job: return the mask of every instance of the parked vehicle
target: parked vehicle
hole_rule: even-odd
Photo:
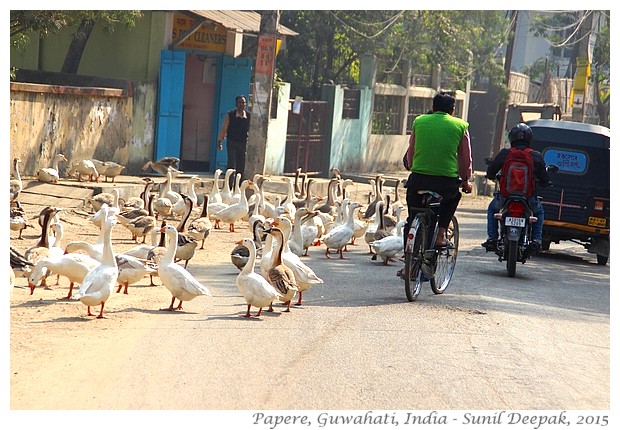
[[[610,243],[609,239],[610,229],[610,129],[601,126],[574,122],[539,119],[526,122],[533,132],[532,148],[541,152],[547,165],[555,165],[559,167],[552,180],[553,186],[539,190],[545,214],[542,249],[547,251],[552,243],[563,241],[571,241],[584,246],[588,252],[596,254],[598,264],[604,265],[608,263]]]

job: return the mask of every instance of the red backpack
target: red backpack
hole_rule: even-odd
[[[500,177],[500,192],[502,196],[506,197],[511,194],[521,195],[527,197],[532,196],[535,187],[534,164],[533,159],[531,155],[532,149],[528,148],[521,150],[515,147],[511,147],[506,157],[502,170],[502,174]]]

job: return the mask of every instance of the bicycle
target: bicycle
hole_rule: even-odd
[[[432,291],[436,294],[442,294],[447,288],[452,277],[456,263],[458,253],[459,229],[457,218],[453,215],[446,233],[448,241],[454,246],[435,248],[438,226],[438,212],[442,196],[430,190],[421,190],[417,192],[423,195],[423,208],[414,208],[417,212],[413,220],[406,239],[405,252],[405,266],[404,270],[405,290],[407,299],[411,302],[416,300],[420,292],[422,283],[429,280]]]

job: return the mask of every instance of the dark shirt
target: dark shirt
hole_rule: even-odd
[[[549,185],[549,178],[548,173],[546,170],[546,165],[542,155],[539,151],[532,150],[531,153],[534,165],[534,175],[536,179],[536,186],[545,187]],[[496,174],[502,169],[509,150],[508,148],[503,148],[487,167],[486,178],[494,180],[496,179]],[[527,146],[516,144],[515,147],[522,149]]]
[[[227,131],[227,136],[228,140],[239,142],[247,142],[249,129],[250,114],[246,111],[246,118],[241,117],[236,115],[236,109],[235,109],[228,112],[229,117],[229,121]]]

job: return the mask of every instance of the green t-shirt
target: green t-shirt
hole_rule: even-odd
[[[466,121],[443,112],[434,112],[436,113],[422,115],[416,118],[413,125],[413,130],[415,134],[415,151],[411,171],[417,173],[435,176],[458,177],[458,147],[469,125]]]

